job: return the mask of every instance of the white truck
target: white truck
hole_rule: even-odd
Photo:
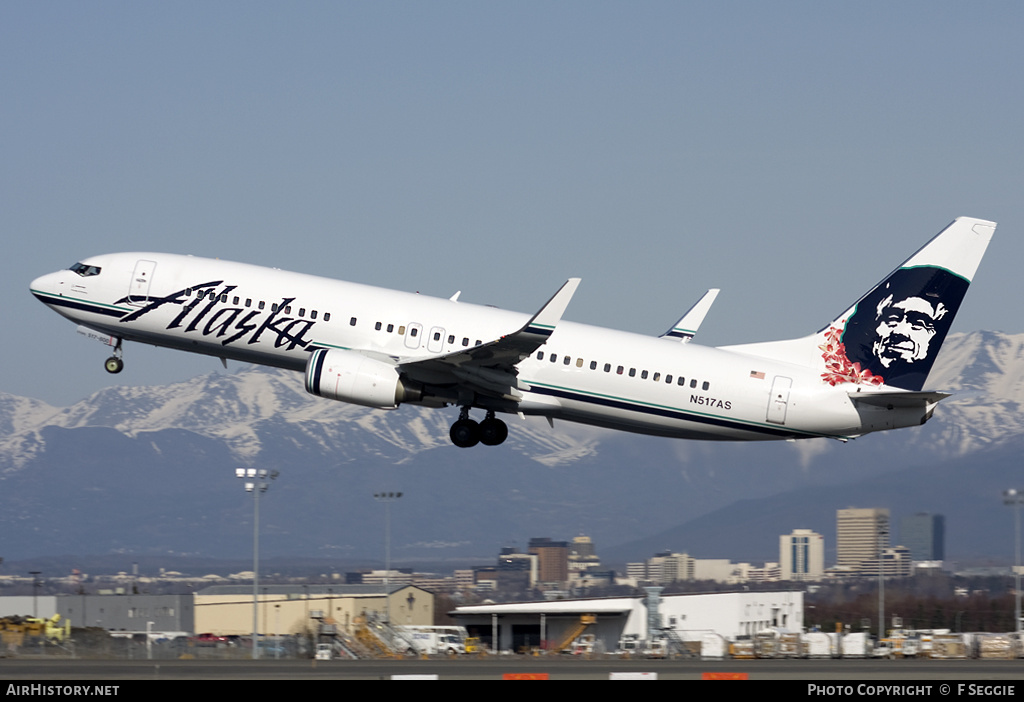
[[[465,641],[468,635],[466,629],[460,626],[428,626],[405,625],[396,627],[407,649],[405,653],[413,655],[432,655],[439,654],[456,655],[465,653]]]

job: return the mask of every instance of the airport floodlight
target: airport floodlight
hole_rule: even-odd
[[[41,575],[41,571],[29,571],[29,574],[32,575],[33,601],[33,618],[38,618],[38,607],[37,603],[38,599],[38,589],[41,583],[38,576]]]
[[[390,513],[390,504],[402,497],[403,492],[380,492],[374,494],[374,498],[379,502],[383,503],[385,507],[385,564],[384,585],[385,607],[385,620],[390,626],[390,594],[389,589],[390,567],[390,545],[391,541],[390,526],[391,522]]]
[[[1024,500],[1024,492],[1011,487],[1003,492],[1003,498],[1004,504],[1013,507],[1014,515],[1014,531],[1015,553],[1014,569],[1015,585],[1015,631],[1019,636],[1021,632],[1021,572],[1020,513],[1020,507]]]
[[[259,601],[258,588],[259,558],[259,494],[268,491],[270,482],[280,476],[277,470],[269,471],[265,469],[245,468],[235,468],[235,476],[244,481],[243,486],[245,491],[253,495],[254,514],[253,521],[253,617],[252,656],[254,660],[259,658],[259,648],[258,605]]]

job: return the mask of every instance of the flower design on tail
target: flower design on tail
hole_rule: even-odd
[[[859,363],[851,362],[846,355],[845,345],[841,341],[843,329],[833,326],[825,333],[825,342],[818,347],[822,352],[826,372],[822,373],[821,377],[823,381],[833,386],[843,383],[881,385],[885,382],[882,376],[876,375],[867,369],[862,369]],[[845,325],[846,319],[841,321]]]

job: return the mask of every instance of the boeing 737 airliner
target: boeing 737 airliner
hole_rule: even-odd
[[[105,368],[113,374],[122,370],[122,345],[127,340],[305,372],[305,389],[315,396],[389,410],[404,403],[461,409],[449,435],[455,446],[499,445],[507,438],[508,426],[494,414],[537,415],[652,435],[711,440],[771,440],[828,437],[844,441],[871,432],[923,424],[946,394],[926,387],[929,371],[997,225],[993,222],[959,217],[859,300],[816,333],[799,339],[714,348],[689,343],[718,290],[709,292],[663,336],[653,337],[561,321],[580,280],[571,278],[532,316],[457,301],[459,294],[443,299],[226,261],[157,253],[118,253],[92,257],[32,281],[31,291],[41,302],[114,348]],[[472,408],[485,411],[479,423],[468,416]]]

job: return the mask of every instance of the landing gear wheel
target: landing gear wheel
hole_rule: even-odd
[[[122,359],[116,356],[112,356],[106,359],[104,366],[107,373],[116,374],[122,371],[124,365]]]
[[[506,439],[508,435],[508,426],[501,420],[489,415],[479,426],[480,442],[488,446],[496,446],[502,444]]]
[[[468,448],[476,445],[481,440],[480,431],[480,425],[476,422],[467,418],[456,420],[450,430],[450,438],[453,444],[461,448]]]

